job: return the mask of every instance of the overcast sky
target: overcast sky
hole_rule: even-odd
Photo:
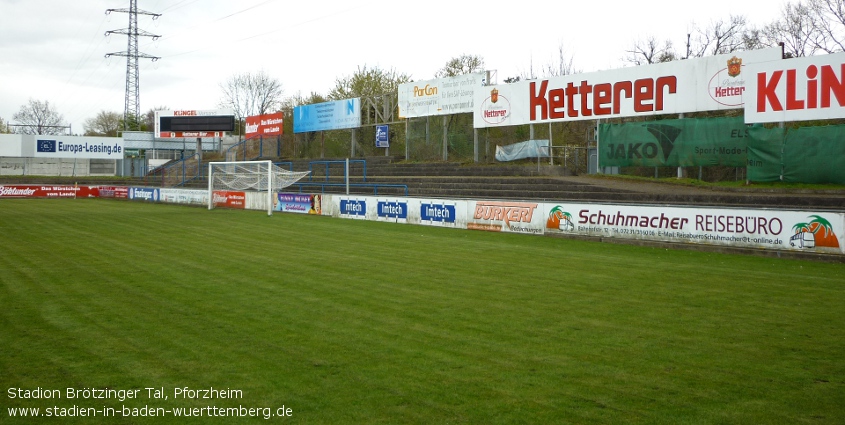
[[[430,79],[449,59],[465,54],[482,56],[488,69],[497,71],[498,83],[509,77],[528,74],[533,60],[535,68],[556,62],[560,45],[577,70],[588,72],[625,66],[623,58],[636,41],[652,36],[660,40],[671,39],[677,51],[685,51],[686,34],[696,25],[705,27],[717,20],[728,20],[731,15],[744,15],[754,27],[766,25],[779,17],[786,0],[711,0],[699,2],[653,0],[529,1],[487,1],[481,2],[432,0],[421,2],[369,0],[322,0],[300,1],[268,0],[138,0],[138,9],[161,14],[158,20],[139,14],[137,27],[162,38],[140,37],[139,52],[162,58],[158,62],[140,59],[140,112],[163,106],[173,109],[219,109],[222,83],[235,74],[263,71],[281,82],[286,96],[315,92],[325,95],[335,84],[336,79],[352,75],[361,65],[410,74],[414,80]],[[123,113],[126,76],[126,57],[105,58],[104,54],[127,51],[127,36],[117,34],[104,37],[105,31],[129,28],[127,13],[105,13],[106,9],[129,9],[129,0],[0,0],[0,118],[14,124],[13,115],[31,99],[51,102],[78,135],[83,132],[83,122],[103,110]]]

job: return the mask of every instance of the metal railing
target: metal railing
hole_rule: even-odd
[[[373,195],[377,195],[380,188],[384,189],[387,188],[400,189],[404,190],[404,195],[408,197],[409,191],[408,186],[403,184],[388,184],[366,183],[336,183],[314,182],[299,182],[292,184],[299,187],[299,193],[302,193],[303,187],[320,187],[321,194],[325,194],[325,188],[328,187],[362,188],[373,188]]]
[[[288,167],[288,171],[293,171],[293,162],[291,161],[280,161],[278,162],[273,162],[273,165],[275,165],[281,168],[283,166],[281,165],[286,165]]]
[[[281,139],[278,137],[266,137],[259,135],[241,141],[227,149],[226,154],[227,161],[248,160],[254,160],[265,156],[265,147],[274,152],[266,152],[270,156],[281,157]]]
[[[161,187],[169,187],[182,186],[188,182],[202,176],[202,167],[199,163],[199,154],[194,154],[172,163],[166,164],[153,171],[152,173],[147,175],[148,178],[153,178],[160,181]]]
[[[324,165],[325,169],[325,178],[327,183],[330,177],[329,172],[329,166],[332,164],[342,164],[344,167],[344,177],[347,177],[346,174],[347,171],[345,167],[348,161],[351,169],[351,164],[355,163],[359,163],[363,165],[363,181],[366,182],[367,172],[366,160],[360,159],[351,159],[347,160],[326,160],[310,161],[309,164],[309,181],[313,181],[313,175],[314,177],[313,169],[314,165]]]

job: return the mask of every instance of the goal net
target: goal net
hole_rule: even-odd
[[[267,197],[267,207],[268,215],[272,215],[273,203],[273,198],[277,192],[282,190],[309,174],[309,172],[294,172],[283,169],[275,165],[270,161],[233,161],[229,162],[209,162],[208,191],[208,209],[214,209],[214,191],[236,191],[266,193]]]

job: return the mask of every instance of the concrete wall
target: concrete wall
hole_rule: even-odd
[[[48,176],[68,176],[115,175],[115,160],[68,159],[52,158],[20,158],[0,157],[0,175],[25,175]],[[96,168],[92,168],[92,161],[97,161]]]

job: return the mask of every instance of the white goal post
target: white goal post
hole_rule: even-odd
[[[261,161],[209,162],[208,189],[208,210],[214,209],[214,191],[234,191],[267,192],[267,209],[268,215],[272,215],[274,197],[277,192],[291,185],[311,172],[294,172],[283,169],[275,165],[269,160]]]

